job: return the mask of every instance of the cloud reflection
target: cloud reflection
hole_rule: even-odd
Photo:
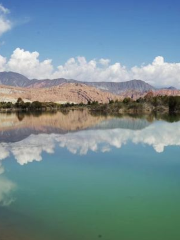
[[[100,129],[84,130],[77,132],[71,132],[64,134],[45,134],[31,135],[25,139],[21,141],[13,143],[0,143],[0,164],[1,160],[7,158],[11,153],[19,164],[23,165],[33,161],[42,161],[42,153],[53,154],[57,145],[62,148],[66,148],[70,153],[75,154],[86,155],[89,151],[98,152],[98,151],[104,153],[111,150],[113,148],[120,148],[129,142],[136,144],[143,144],[147,145],[152,146],[157,153],[162,153],[167,146],[180,146],[180,122],[170,123],[162,121],[155,121],[150,125],[146,128],[137,130],[125,129],[115,128],[117,129]],[[0,171],[3,171],[1,164],[0,165]]]
[[[14,198],[12,196],[12,192],[16,190],[16,185],[11,181],[3,177],[0,177],[0,206],[9,206],[14,200]]]

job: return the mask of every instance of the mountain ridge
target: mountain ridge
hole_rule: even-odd
[[[13,72],[0,72],[0,85],[2,85],[1,90],[1,96],[6,91],[9,93],[5,96],[9,99],[8,94],[10,95],[14,91],[7,89],[5,91],[5,86],[14,87],[17,92],[21,91],[26,91],[27,95],[23,95],[29,98],[29,91],[37,93],[38,90],[43,94],[43,93],[47,92],[47,98],[51,95],[50,100],[58,102],[61,101],[79,102],[82,98],[82,102],[95,101],[106,102],[111,99],[118,99],[128,97],[135,99],[145,96],[147,93],[152,92],[154,96],[157,95],[173,95],[179,94],[179,90],[171,86],[164,88],[156,88],[142,80],[131,80],[123,82],[88,82],[71,79],[60,78],[56,79],[45,79],[41,80],[33,79],[31,80],[21,74]],[[53,97],[50,92],[54,91],[56,95]],[[62,99],[60,95],[58,98],[58,94],[63,94],[64,98]],[[22,89],[17,91],[17,87]],[[44,92],[39,90],[44,90]],[[103,96],[104,93],[105,99]],[[41,99],[44,100],[45,98]],[[99,95],[99,97],[96,96]]]
[[[104,92],[94,87],[85,85],[86,84],[74,83],[66,83],[61,86],[57,86],[49,88],[23,88],[11,86],[4,85],[0,85],[0,102],[11,102],[15,103],[19,97],[23,99],[26,102],[40,101],[41,102],[49,102],[64,103],[68,102],[73,103],[85,103],[96,101],[100,103],[107,103],[111,100],[122,100],[122,97],[120,95],[116,95],[109,92]]]
[[[146,92],[157,89],[154,87],[142,80],[131,80],[123,82],[93,82],[77,81],[79,80],[61,78],[55,79],[49,80],[51,79],[45,79],[41,80],[33,79],[31,80],[21,74],[13,72],[0,72],[0,84],[3,85],[18,87],[35,88],[46,88],[53,87],[61,85],[65,83],[78,83],[83,84],[94,87],[103,91],[107,91],[110,92],[114,94],[120,94],[125,91],[130,90],[134,90],[138,91],[142,93]]]

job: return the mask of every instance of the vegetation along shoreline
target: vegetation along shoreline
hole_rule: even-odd
[[[92,112],[100,112],[108,114],[129,113],[147,113],[158,112],[180,113],[180,96],[152,96],[147,94],[144,98],[140,98],[136,100],[129,98],[125,98],[121,101],[115,100],[109,100],[109,103],[99,103],[96,101],[90,102],[90,100],[87,104],[81,103],[77,104],[73,103],[68,103],[62,104],[51,102],[41,102],[37,101],[31,102],[25,102],[19,97],[16,103],[8,102],[0,102],[0,113],[22,111],[26,112],[39,111],[45,112],[46,111],[65,111],[82,109],[86,108]]]

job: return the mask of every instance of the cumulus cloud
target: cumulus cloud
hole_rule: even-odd
[[[0,55],[0,71],[5,71],[6,69],[6,58],[5,58]]]
[[[36,51],[32,52],[22,49],[18,48],[14,50],[9,60],[2,56],[0,56],[0,71],[14,71],[20,73],[26,76],[31,79],[35,78],[39,79],[43,79],[50,78],[48,79],[61,78],[74,79],[82,81],[96,81],[94,82],[102,81],[119,82],[126,81],[134,79],[140,79],[145,81],[155,86],[159,86],[163,87],[174,86],[180,89],[180,63],[172,63],[166,62],[162,56],[156,57],[150,64],[138,66],[135,66],[129,69],[125,66],[124,66],[119,62],[111,63],[109,59],[93,59],[89,61],[84,57],[80,56],[75,58],[71,58],[64,63],[56,68],[53,65],[51,59],[47,59],[43,61],[39,61],[39,53]]]
[[[13,53],[10,58],[6,65],[6,68],[12,71],[14,71],[25,75],[29,77],[30,78],[38,78],[36,77],[43,78],[48,78],[50,77],[52,73],[53,67],[51,63],[51,60],[48,59],[44,61],[40,62],[38,58],[39,58],[39,53],[35,51],[36,52],[31,52],[23,50],[24,49],[17,48]]]
[[[99,61],[100,64],[104,66],[108,66],[110,62],[110,60],[108,59],[101,58]]]
[[[10,12],[9,9],[5,8],[1,3],[0,6],[0,36],[12,28],[12,22],[7,18],[9,17],[7,17]]]
[[[139,78],[144,79],[148,82],[153,84],[156,85],[169,86],[173,85],[179,87],[180,87],[180,63],[171,63],[165,62],[164,58],[161,56],[157,56],[152,63],[145,66],[138,67],[136,66],[131,69],[132,74],[134,78],[139,79]]]

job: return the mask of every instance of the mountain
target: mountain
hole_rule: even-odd
[[[0,84],[5,85],[18,87],[37,88],[48,88],[52,87],[59,86],[66,83],[78,83],[83,84],[100,89],[100,90],[110,92],[114,94],[120,94],[126,91],[133,90],[137,91],[141,93],[147,92],[153,90],[155,90],[155,88],[147,83],[141,80],[134,80],[123,82],[82,82],[75,80],[71,79],[69,80],[62,78],[50,80],[49,79],[39,80],[36,79],[30,80],[24,76],[20,74],[12,72],[1,72],[0,75]]]
[[[177,90],[178,89],[172,86],[168,87],[163,89],[173,90]]]
[[[180,90],[174,89],[158,89],[160,90],[152,91],[151,91],[146,94],[147,98],[148,96],[152,97],[159,96],[180,96]]]
[[[121,82],[87,82],[84,84],[91,86],[93,86],[99,89],[106,91],[108,91],[115,94],[120,94],[127,91],[132,90],[137,91],[140,93],[142,93],[150,91],[155,90],[155,88],[147,83],[141,80],[129,80],[131,81]]]
[[[97,88],[101,90],[110,92],[114,94],[120,94],[124,92],[129,90],[133,90],[137,91],[141,93],[147,92],[153,90],[155,90],[155,88],[147,83],[141,80],[132,80],[125,82],[86,82],[84,81],[82,82],[74,80],[69,80],[62,78],[58,79],[50,80],[49,79],[43,80],[32,80],[32,83],[31,80],[27,86],[27,87],[32,88],[46,88],[61,85],[65,83],[83,83],[83,84]]]
[[[50,79],[38,80],[37,79],[29,80],[29,81],[26,86],[26,87],[31,88],[48,88],[52,87],[59,86],[65,83],[83,83],[81,82],[76,80],[70,79],[72,80],[68,80],[63,78],[60,78],[51,80]]]
[[[141,96],[150,91],[154,92],[158,92],[157,94],[163,93],[163,91],[173,95],[175,94],[177,89],[171,86],[172,87],[158,89],[145,82],[141,80],[132,80],[124,82],[83,82],[71,79],[67,80],[68,79],[60,78],[51,80],[49,79],[39,80],[35,79],[31,80],[22,75],[18,73],[12,72],[0,72],[0,85],[4,85],[8,86],[19,87],[29,89],[42,89],[52,89],[57,87],[59,92],[61,87],[66,86],[65,89],[69,88],[71,96],[75,96],[75,101],[69,96],[67,97],[68,101],[70,98],[72,102],[80,101],[79,100],[76,95],[79,87],[83,93],[83,89],[87,88],[89,94],[89,89],[93,88],[93,91],[90,91],[92,95],[94,90],[94,92],[100,91],[100,97],[99,99],[101,102],[105,100],[102,97],[102,93],[110,93],[115,95],[119,95],[122,97],[130,97],[136,99]],[[91,99],[91,96],[88,95],[87,99]],[[86,93],[84,95],[83,102],[85,98]],[[110,99],[114,99],[111,95]],[[93,101],[95,99],[92,97]],[[73,85],[74,91],[72,88]]]
[[[12,72],[0,72],[0,83],[1,85],[5,85],[19,87],[25,87],[29,84],[30,80],[24,76],[18,73]]]
[[[16,102],[19,97],[21,97],[24,101],[28,101],[32,102],[33,101],[48,102],[67,103],[65,102],[82,103],[80,102],[86,103],[89,101],[97,101],[100,103],[106,103],[110,101],[108,100],[122,100],[122,97],[118,95],[113,94],[109,92],[104,92],[94,87],[85,85],[86,84],[78,83],[65,83],[63,84],[58,86],[47,88],[23,88],[10,86],[0,85],[0,102]]]

